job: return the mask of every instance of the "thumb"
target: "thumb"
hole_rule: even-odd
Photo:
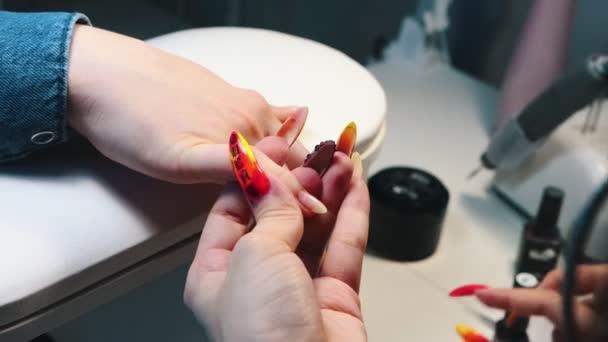
[[[308,211],[318,214],[323,214],[328,211],[321,202],[305,190],[290,171],[270,161],[259,163],[251,147],[242,135],[233,131],[230,137],[230,158],[234,174],[240,186],[251,205],[257,223],[255,229],[257,233],[285,242],[293,251],[297,247],[303,232],[303,218],[302,211]],[[261,164],[268,167],[267,173],[262,169]],[[259,154],[261,159],[268,158],[263,154]]]

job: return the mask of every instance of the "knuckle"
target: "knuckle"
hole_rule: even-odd
[[[343,240],[345,244],[356,250],[364,252],[366,250],[367,244],[367,237],[360,234],[356,234],[352,233],[353,234],[345,234],[344,240]]]
[[[244,89],[245,93],[248,99],[249,104],[255,112],[263,112],[267,111],[268,108],[269,110],[269,105],[265,98],[258,92],[253,90],[248,89]]]
[[[270,106],[264,97],[256,91],[249,89],[241,89],[241,103],[238,110],[241,114],[240,116],[247,131],[251,132],[254,137],[260,138],[266,135],[268,128],[267,126],[269,121],[267,117],[270,112]]]
[[[303,224],[303,217],[301,211],[298,206],[294,203],[283,201],[280,205],[274,206],[263,211],[260,216],[262,224],[273,224],[287,226],[294,226]]]

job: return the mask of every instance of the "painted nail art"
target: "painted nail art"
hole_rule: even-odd
[[[460,337],[466,342],[490,342],[490,340],[485,337],[478,332],[474,329],[470,327],[463,324],[460,324],[456,325],[456,330]]]
[[[461,286],[451,291],[449,294],[450,297],[457,297],[470,296],[474,294],[477,290],[487,289],[490,288],[486,285],[480,284],[466,284],[468,285]]]
[[[249,200],[254,201],[258,200],[268,192],[270,188],[270,182],[266,175],[259,166],[249,144],[240,133],[233,131],[230,136],[229,143],[230,155],[233,169],[236,179]]]
[[[302,130],[306,121],[308,112],[308,107],[301,107],[296,110],[296,112],[285,121],[278,131],[276,135],[285,139],[290,147],[295,141],[296,141]]]
[[[350,122],[344,129],[340,135],[337,142],[337,151],[341,151],[350,157],[353,151],[356,144],[357,129],[355,122]]]

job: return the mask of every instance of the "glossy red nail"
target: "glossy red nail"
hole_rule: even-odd
[[[267,194],[270,189],[270,181],[257,162],[251,147],[244,137],[240,133],[233,131],[230,136],[229,144],[230,156],[234,174],[240,186],[250,201],[255,201]]]
[[[474,294],[477,290],[487,289],[490,288],[486,285],[480,284],[466,284],[468,285],[461,286],[452,290],[449,294],[450,297],[457,297],[470,296]]]

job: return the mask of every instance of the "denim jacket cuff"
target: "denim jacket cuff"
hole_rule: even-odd
[[[66,141],[68,137],[67,118],[68,74],[68,59],[72,33],[75,23],[90,24],[89,18],[79,13],[17,13],[0,11],[0,35],[4,39],[0,51],[0,162],[21,158],[37,150],[55,145]]]

